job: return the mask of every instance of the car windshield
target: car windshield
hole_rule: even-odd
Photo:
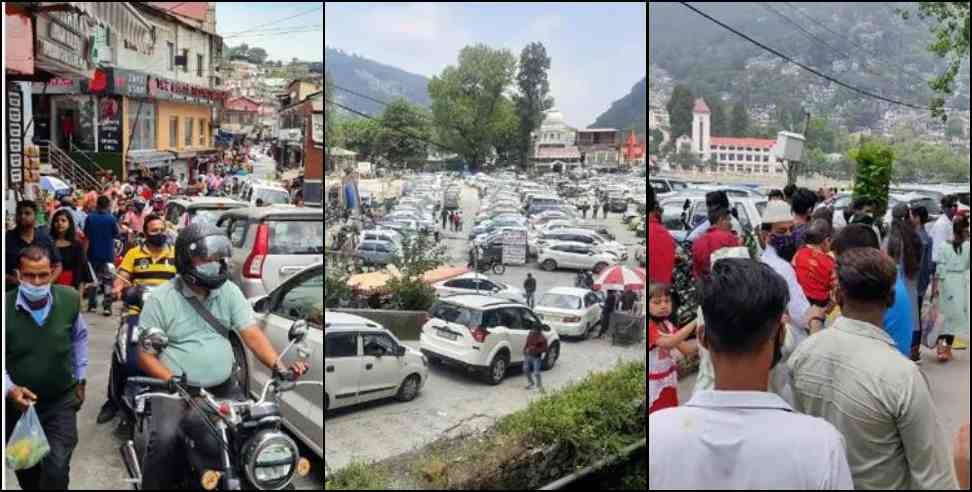
[[[314,254],[324,254],[324,222],[312,221],[277,221],[269,223],[270,234],[269,239],[269,255]]]
[[[215,225],[220,217],[225,213],[227,209],[194,209],[191,214],[192,216],[191,222],[194,223],[198,221],[204,221]]]
[[[290,204],[290,196],[285,190],[267,189],[254,189],[253,200],[262,199],[265,204]]]
[[[581,308],[581,298],[571,295],[551,293],[548,293],[543,295],[537,304],[539,306],[560,309],[577,310]]]
[[[469,328],[473,328],[481,325],[482,320],[482,316],[481,312],[472,310],[455,304],[439,301],[434,304],[430,310],[430,316],[451,323],[459,324]]]

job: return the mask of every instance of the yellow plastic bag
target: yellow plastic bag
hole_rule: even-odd
[[[27,411],[23,414],[17,423],[5,449],[7,466],[16,471],[32,468],[38,464],[50,451],[50,447],[34,406],[32,404]]]

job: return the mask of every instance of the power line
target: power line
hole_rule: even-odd
[[[322,6],[313,9],[290,16],[248,28],[247,30],[227,33],[223,36],[245,33],[264,26],[275,24],[311,13],[315,12],[324,8]]]
[[[930,111],[933,109],[927,106],[922,106],[893,99],[875,93],[852,85],[835,78],[797,61],[762,43],[701,11],[685,2],[679,2],[684,6],[705,18],[770,53],[819,77],[864,96],[896,105],[924,111]],[[947,108],[943,108],[944,111],[956,111],[958,110]]]
[[[462,153],[446,145],[430,140],[418,135],[414,135],[400,128],[398,128],[385,124],[385,122],[380,119],[353,109],[331,100],[326,100],[327,103],[344,110],[352,114],[377,122],[383,127],[401,134],[407,137],[415,139],[436,147],[447,150],[456,154],[462,155]]]

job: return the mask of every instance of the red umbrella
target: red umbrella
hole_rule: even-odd
[[[614,265],[601,272],[594,284],[594,289],[615,290],[642,290],[646,287],[647,277],[646,270],[641,268],[632,269],[622,265]]]

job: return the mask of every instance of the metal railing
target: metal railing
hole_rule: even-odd
[[[47,140],[39,140],[34,143],[39,146],[41,162],[48,163],[58,174],[62,178],[67,181],[76,188],[85,189],[92,189],[101,191],[103,189],[101,182],[80,165],[68,154]],[[86,155],[82,153],[94,169],[103,170],[99,165],[92,160]]]

